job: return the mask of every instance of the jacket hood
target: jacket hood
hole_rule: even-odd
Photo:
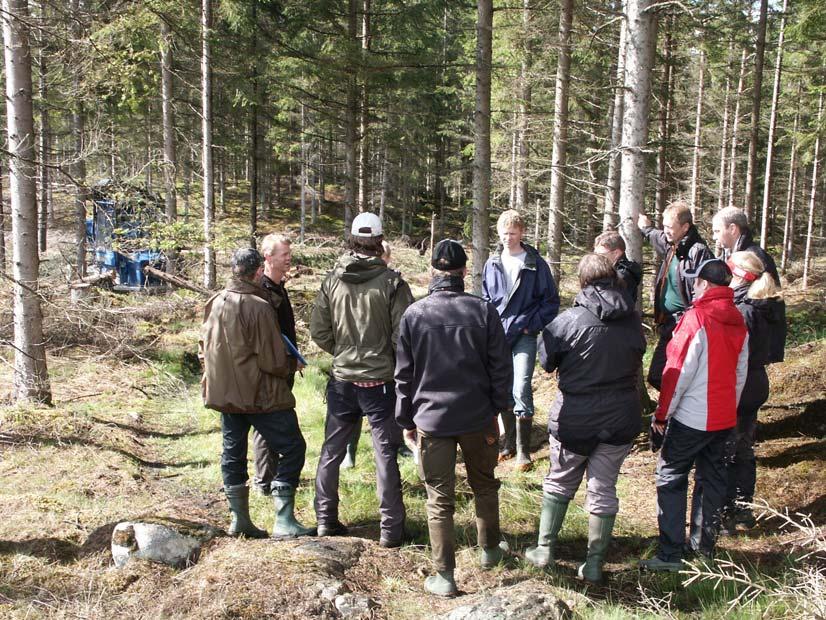
[[[749,283],[744,283],[733,289],[734,297],[734,301],[736,305],[747,303],[760,313],[768,323],[777,323],[785,320],[784,314],[781,308],[781,299],[778,297],[759,299],[753,299],[748,297]]]
[[[270,296],[269,292],[264,289],[260,286],[254,283],[236,277],[232,277],[227,282],[224,290],[240,294],[249,294],[257,296],[264,300],[269,302]]]
[[[734,304],[734,290],[726,286],[717,286],[706,291],[700,299],[694,301],[693,306],[701,310],[713,319],[726,325],[737,326],[743,327],[743,319],[741,314],[736,308]]]
[[[366,282],[378,276],[387,270],[387,266],[381,258],[375,257],[365,257],[351,252],[340,257],[334,269],[334,275],[344,282],[351,283],[361,283]]]
[[[703,243],[703,239],[694,224],[691,224],[687,233],[676,245],[675,250],[676,255],[681,259],[686,258],[691,247],[696,243]]]
[[[589,311],[602,321],[611,321],[620,319],[631,315],[635,310],[634,304],[627,292],[618,288],[611,280],[600,280],[582,289],[575,299],[574,305],[582,307]]]
[[[741,251],[746,250],[751,246],[755,245],[750,229],[747,227],[741,230],[741,234],[735,243],[734,251]]]

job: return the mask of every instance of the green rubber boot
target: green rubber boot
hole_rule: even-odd
[[[243,536],[250,538],[265,538],[269,535],[266,531],[258,528],[252,523],[249,513],[249,487],[245,484],[239,485],[229,485],[224,488],[225,492],[230,508],[232,514],[231,523],[227,531],[228,535],[235,537]]]
[[[480,553],[480,564],[483,569],[489,569],[499,564],[505,556],[510,550],[510,548],[506,541],[502,540],[496,547],[489,548],[487,549],[483,548]]]
[[[296,520],[294,514],[295,491],[293,487],[289,485],[274,482],[272,485],[272,493],[276,514],[275,524],[273,530],[272,538],[289,538],[303,536],[315,535],[315,528],[309,528],[305,527]]]
[[[554,549],[569,503],[569,499],[557,494],[543,494],[538,541],[537,546],[529,548],[525,555],[527,561],[540,568],[544,568],[554,565]]]
[[[447,571],[439,571],[436,575],[430,576],[425,579],[424,586],[425,591],[436,596],[447,597],[451,597],[456,595],[458,591],[454,578],[454,570]]]
[[[599,515],[591,514],[589,517],[588,546],[585,563],[578,567],[578,577],[592,583],[600,583],[603,577],[602,568],[606,552],[611,540],[616,515]]]

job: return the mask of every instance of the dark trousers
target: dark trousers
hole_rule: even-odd
[[[395,542],[403,538],[405,511],[402,497],[400,473],[397,461],[398,450],[402,442],[402,432],[394,418],[395,400],[395,391],[392,383],[363,389],[350,383],[330,379],[327,388],[327,416],[325,426],[325,438],[321,449],[315,483],[315,510],[318,524],[333,524],[339,519],[339,490],[340,468],[354,429],[363,416],[367,416],[370,424],[375,458],[377,494],[380,505],[382,539]]]
[[[659,391],[661,389],[662,377],[666,363],[666,348],[672,337],[677,322],[675,317],[669,316],[664,323],[657,325],[658,339],[651,361],[648,374],[648,383],[653,387]]]
[[[657,465],[656,476],[659,534],[659,557],[666,561],[676,562],[682,558],[685,542],[685,532],[688,480],[692,466],[696,465],[696,477],[702,483],[702,493],[699,499],[702,519],[698,544],[698,549],[709,555],[713,554],[720,522],[721,511],[725,503],[727,484],[726,459],[730,453],[733,429],[717,431],[703,431],[691,428],[673,419],[669,422]]]
[[[474,496],[478,545],[486,549],[497,547],[501,538],[499,516],[498,491],[500,484],[494,473],[498,458],[498,429],[492,426],[491,430],[452,437],[435,437],[419,432],[420,474],[424,480],[428,499],[426,505],[429,533],[433,560],[437,571],[447,571],[455,569],[455,542],[454,525],[457,446],[461,448],[467,472],[468,482]]]
[[[279,455],[276,451],[271,450],[265,439],[261,435],[258,431],[253,430],[252,437],[253,451],[254,473],[253,481],[256,486],[263,488],[269,488],[271,483],[275,478],[278,467]],[[295,375],[293,372],[287,379],[288,385],[292,391],[295,380]]]
[[[752,502],[756,484],[756,459],[754,449],[759,408],[767,401],[769,393],[769,382],[765,367],[750,369],[738,408],[736,434],[733,453],[728,470],[728,503],[732,508],[736,501]]]
[[[284,484],[288,484],[294,488],[298,485],[301,471],[305,461],[306,444],[300,429],[295,410],[288,410],[257,414],[238,414],[222,413],[223,449],[221,464],[224,486],[244,484],[248,480],[247,465],[247,452],[249,431],[251,427],[258,431],[272,450],[281,456],[275,481]]]

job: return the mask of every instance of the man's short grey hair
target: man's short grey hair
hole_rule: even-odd
[[[291,241],[289,237],[283,234],[277,233],[272,233],[265,236],[261,244],[261,253],[265,256],[271,256],[275,251],[276,245],[290,245]]]
[[[263,257],[259,251],[253,248],[244,248],[234,252],[231,263],[233,275],[243,279],[250,279],[254,277],[257,271],[264,261]]]
[[[737,207],[730,206],[722,209],[715,214],[713,217],[725,227],[734,224],[739,228],[741,232],[748,229],[748,219],[744,210]]]

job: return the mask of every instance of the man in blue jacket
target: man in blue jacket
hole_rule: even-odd
[[[513,411],[501,413],[505,433],[499,456],[500,461],[516,456],[517,470],[526,471],[531,467],[530,438],[534,409],[531,383],[536,360],[537,337],[541,330],[556,317],[559,307],[559,298],[556,285],[549,268],[536,249],[523,242],[525,223],[517,210],[505,210],[497,221],[497,229],[501,243],[496,253],[486,262],[483,272],[483,298],[495,306],[500,317],[512,355],[513,373],[512,401]]]

